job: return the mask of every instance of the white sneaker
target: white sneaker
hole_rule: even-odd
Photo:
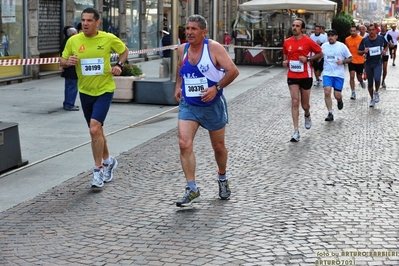
[[[380,99],[379,98],[379,93],[378,92],[374,92],[374,102],[377,103],[378,103]]]
[[[305,114],[305,127],[306,129],[310,129],[312,125],[312,122],[310,114],[309,115],[307,118]]]
[[[360,84],[363,89],[365,89],[366,85],[365,86],[365,82],[361,81],[361,83]]]
[[[369,106],[370,107],[374,107],[375,103],[374,99],[371,99]]]
[[[293,142],[298,142],[300,138],[300,135],[298,130],[295,130],[293,135],[290,141]]]
[[[314,86],[319,86],[320,85],[320,81],[318,80],[317,79],[314,83]]]
[[[104,186],[103,177],[103,172],[102,168],[100,169],[94,169],[93,172],[93,179],[91,183],[91,187],[103,188],[102,187]]]
[[[117,168],[118,164],[117,160],[115,158],[111,157],[110,158],[112,162],[109,165],[105,164],[103,164],[103,172],[104,182],[107,183],[112,181],[113,177],[113,171]]]

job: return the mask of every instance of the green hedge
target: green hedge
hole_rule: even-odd
[[[350,34],[350,27],[355,24],[352,16],[343,12],[339,14],[333,19],[332,24],[332,29],[336,30],[338,34],[338,40],[342,42],[345,42],[345,38],[349,36]]]

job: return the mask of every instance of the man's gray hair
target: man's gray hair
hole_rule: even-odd
[[[196,14],[188,17],[186,21],[186,24],[188,24],[188,22],[197,22],[201,30],[203,30],[207,29],[207,23],[206,19],[203,16]]]
[[[67,37],[69,37],[78,32],[77,31],[75,28],[71,27],[72,28],[68,28],[66,32],[67,33]]]

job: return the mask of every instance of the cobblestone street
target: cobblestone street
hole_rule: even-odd
[[[91,172],[87,171],[17,206],[0,213],[0,265],[320,265],[375,265],[399,265],[399,137],[399,92],[398,88],[399,70],[389,65],[386,90],[380,90],[380,102],[370,109],[368,91],[357,85],[357,100],[350,100],[349,77],[345,81],[343,110],[338,111],[334,100],[334,122],[324,122],[327,115],[322,87],[312,88],[311,101],[312,129],[306,130],[304,126],[303,111],[300,111],[300,142],[294,144],[289,141],[293,132],[290,98],[284,69],[274,77],[261,84],[250,84],[250,78],[241,82],[242,86],[254,87],[228,102],[230,121],[226,131],[226,141],[229,152],[228,173],[232,194],[230,201],[218,200],[217,169],[208,134],[205,130],[200,129],[195,140],[195,150],[197,161],[197,183],[201,190],[202,201],[189,208],[175,208],[175,201],[184,194],[185,181],[180,163],[176,128],[118,156],[119,165],[113,182],[106,184],[103,190],[94,193],[89,187]]]

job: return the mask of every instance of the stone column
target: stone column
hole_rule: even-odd
[[[39,58],[40,54],[38,48],[38,33],[39,35],[38,26],[38,16],[39,0],[31,0],[33,1],[28,1],[27,6],[27,11],[28,21],[27,25],[28,29],[27,30],[28,34],[27,39],[28,52],[27,57],[30,58]],[[38,79],[40,70],[39,65],[33,65],[28,67],[28,74],[34,79]]]

